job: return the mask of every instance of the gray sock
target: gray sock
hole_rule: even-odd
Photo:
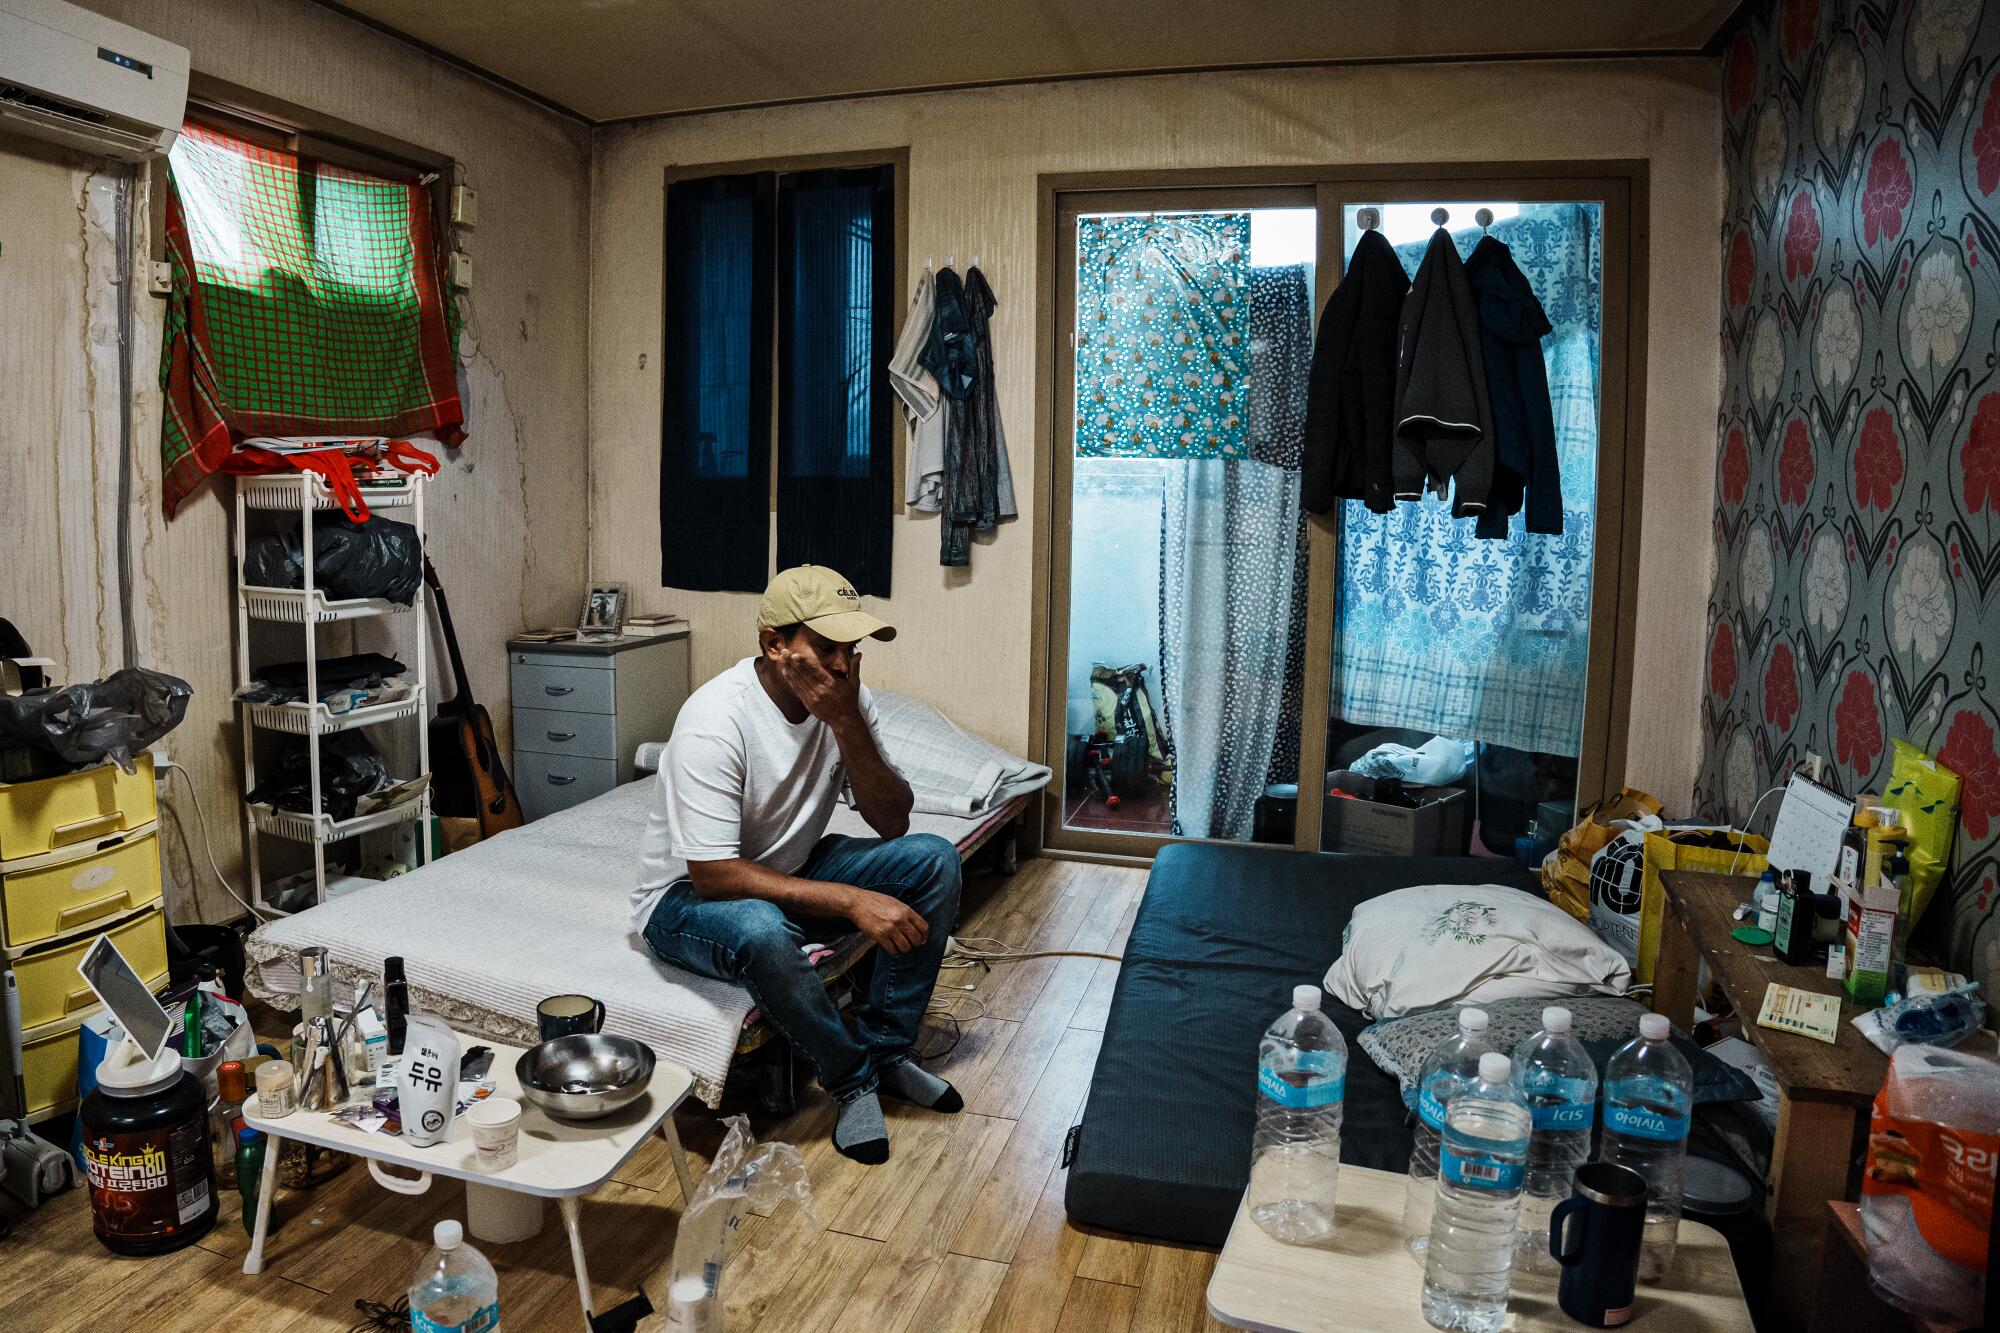
[[[832,1137],[834,1145],[843,1155],[866,1164],[878,1164],[888,1160],[889,1148],[886,1124],[876,1092],[871,1090],[841,1104]]]
[[[961,1096],[951,1084],[921,1068],[912,1060],[903,1060],[882,1070],[880,1077],[882,1091],[914,1105],[947,1113],[960,1112],[964,1104]]]

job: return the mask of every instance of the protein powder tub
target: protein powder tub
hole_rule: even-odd
[[[180,1054],[169,1045],[148,1061],[128,1037],[99,1065],[97,1087],[85,1098],[80,1109],[81,1133],[96,1236],[108,1250],[124,1256],[149,1256],[177,1250],[195,1242],[210,1229],[219,1211],[209,1141],[206,1097],[200,1081],[182,1069]]]

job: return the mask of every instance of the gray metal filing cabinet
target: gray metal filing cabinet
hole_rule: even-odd
[[[508,643],[512,702],[514,779],[526,817],[531,820],[581,803],[639,776],[633,757],[640,743],[666,740],[690,689],[689,629],[684,624],[650,637],[627,637],[607,642]]]

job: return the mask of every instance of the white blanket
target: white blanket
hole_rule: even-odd
[[[298,950],[311,945],[327,946],[338,991],[364,979],[379,983],[384,957],[404,956],[414,1007],[440,1015],[461,1031],[512,1044],[534,1044],[536,1005],[548,995],[580,991],[602,1000],[606,1007],[605,1030],[645,1040],[661,1059],[684,1066],[694,1074],[696,1096],[716,1105],[751,999],[742,987],[688,973],[657,960],[631,930],[628,893],[636,870],[635,853],[651,793],[648,778],[445,857],[435,863],[261,927],[248,940],[252,992],[283,1009],[296,1007]],[[970,819],[919,815],[911,831],[939,833],[962,847],[1007,811]],[[859,814],[841,806],[829,831],[868,836]]]
[[[1050,781],[1051,769],[1033,763],[960,728],[932,706],[910,696],[879,689],[873,693],[887,758],[911,786],[917,812],[967,817],[996,809],[1015,798],[1040,789]]]

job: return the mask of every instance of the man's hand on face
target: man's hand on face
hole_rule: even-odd
[[[848,669],[844,677],[829,672],[813,654],[781,646],[777,656],[777,665],[782,677],[795,696],[811,715],[831,725],[860,716],[858,697],[860,679],[861,653],[855,652],[850,656]]]
[[[868,890],[857,890],[847,913],[854,924],[878,946],[891,955],[902,954],[920,945],[927,939],[928,927],[923,917],[903,902],[886,894]]]

